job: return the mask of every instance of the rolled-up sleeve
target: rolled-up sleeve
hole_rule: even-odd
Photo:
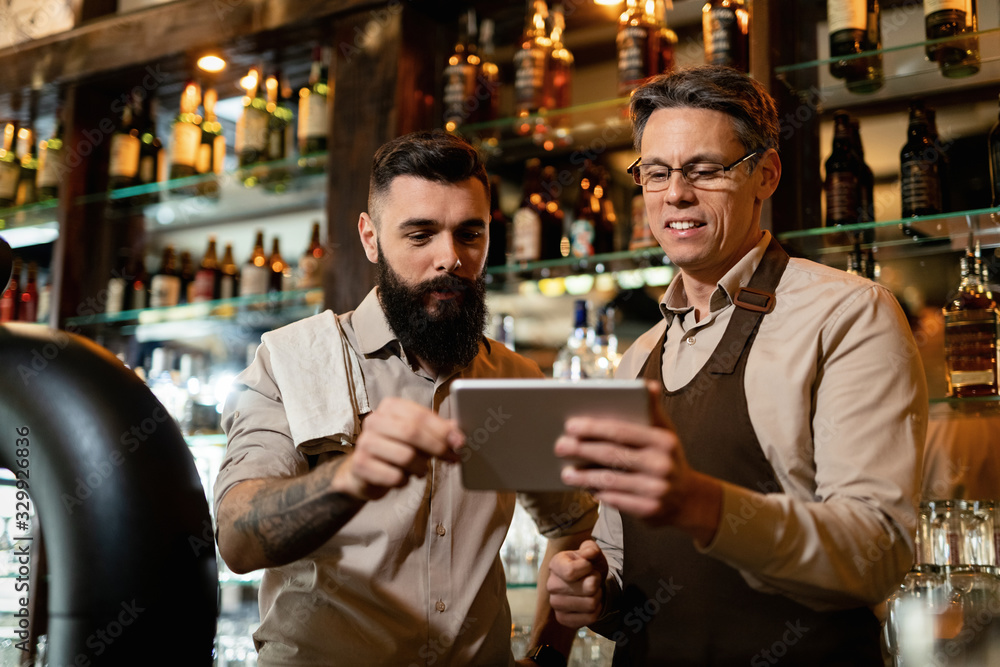
[[[572,491],[570,492],[518,493],[518,500],[533,519],[541,535],[549,539],[592,530],[597,520],[597,503],[590,494],[582,491]]]
[[[280,393],[271,373],[268,351],[266,345],[261,345],[252,364],[237,377],[223,409],[222,426],[228,441],[226,452],[215,485],[214,501],[216,517],[223,497],[238,483],[253,479],[297,476],[308,470],[308,463],[304,456],[296,450],[292,440]]]

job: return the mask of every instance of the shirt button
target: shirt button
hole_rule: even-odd
[[[234,418],[239,418],[240,413],[238,410],[234,412]]]
[[[446,607],[445,603],[443,601],[439,600],[435,603],[435,607],[438,612],[442,612],[445,611]]]
[[[695,337],[691,336],[690,336],[686,338],[686,343],[690,346],[694,345],[696,341]]]
[[[446,534],[446,530],[443,524],[438,523],[436,527],[436,532],[438,536],[443,536]]]

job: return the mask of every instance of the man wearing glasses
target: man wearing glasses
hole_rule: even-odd
[[[679,273],[660,301],[663,319],[628,349],[618,375],[649,378],[653,425],[580,417],[568,421],[556,453],[582,461],[564,469],[564,482],[592,490],[602,504],[594,540],[554,557],[547,586],[559,622],[570,627],[589,625],[616,641],[615,665],[772,665],[881,665],[878,622],[870,608],[884,600],[912,564],[917,470],[926,427],[927,391],[915,345],[899,306],[888,290],[870,281],[802,259],[791,259],[760,225],[761,205],[775,192],[782,170],[776,147],[779,130],[775,103],[760,84],[733,69],[705,66],[657,78],[636,90],[629,104],[639,158],[629,170],[643,191],[650,229]]]

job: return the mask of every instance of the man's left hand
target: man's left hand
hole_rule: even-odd
[[[587,489],[600,501],[623,512],[640,518],[655,526],[674,526],[690,534],[702,546],[707,545],[714,535],[721,515],[722,487],[720,482],[691,468],[687,462],[681,442],[668,417],[664,414],[660,398],[662,390],[660,383],[649,382],[647,388],[649,393],[651,425],[604,418],[576,417],[567,420],[563,434],[555,445],[556,454],[577,461],[563,469],[562,478],[566,484]]]

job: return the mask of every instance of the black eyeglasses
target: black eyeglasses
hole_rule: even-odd
[[[673,171],[680,172],[683,178],[690,184],[697,187],[704,187],[722,183],[725,173],[731,171],[748,160],[758,155],[762,151],[754,150],[728,166],[713,162],[698,162],[690,163],[678,168],[674,168],[662,165],[640,165],[641,158],[637,158],[628,168],[627,172],[632,176],[635,183],[643,187],[646,192],[653,192],[661,191],[667,188]]]

